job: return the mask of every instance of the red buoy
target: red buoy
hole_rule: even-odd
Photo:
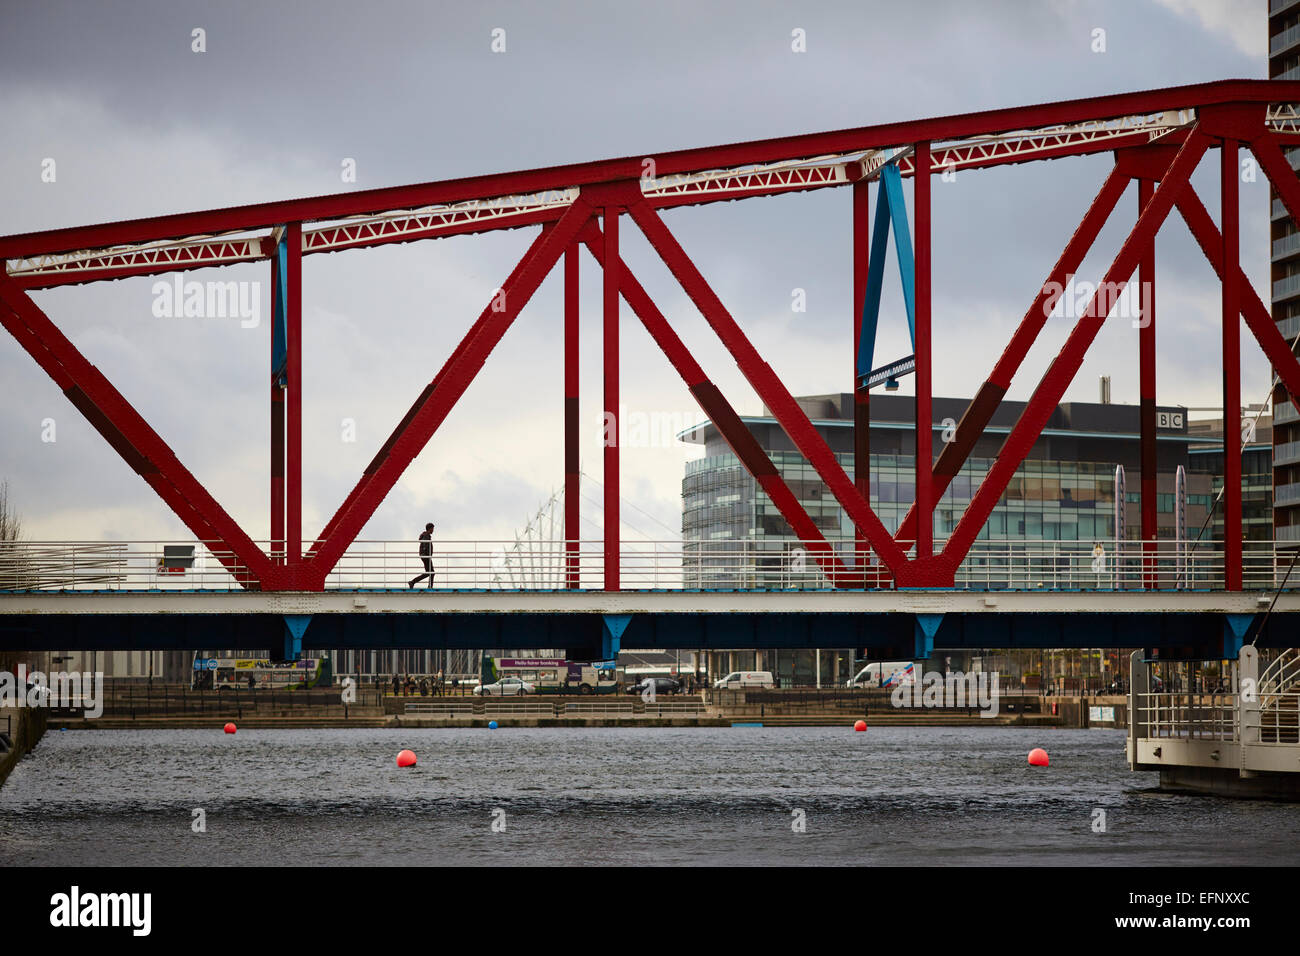
[[[865,720],[861,719],[856,721],[854,726],[854,730],[858,732],[863,732],[867,730],[867,724]]]
[[[1033,748],[1028,755],[1028,764],[1032,766],[1040,766],[1045,767],[1049,765],[1049,760],[1047,752],[1041,748]]]
[[[413,751],[408,749],[400,751],[396,758],[397,767],[405,767],[417,765],[417,758]]]
[[[237,730],[235,723],[231,722],[227,722],[224,727],[224,732],[227,734],[235,734]]]

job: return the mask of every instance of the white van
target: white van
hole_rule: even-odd
[[[729,674],[713,683],[713,689],[736,689],[749,687],[764,688],[771,688],[776,685],[771,672],[745,671],[737,671]]]
[[[916,682],[916,674],[914,662],[908,661],[897,661],[893,662],[874,662],[867,665],[848,681],[847,687],[851,689],[865,687],[891,687],[901,684],[910,684]]]

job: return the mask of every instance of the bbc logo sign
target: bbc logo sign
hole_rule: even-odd
[[[1184,427],[1184,415],[1180,412],[1173,412],[1157,411],[1157,428],[1182,430]]]

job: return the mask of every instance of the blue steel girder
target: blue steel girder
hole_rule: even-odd
[[[283,660],[295,661],[300,658],[302,651],[303,635],[312,619],[312,615],[284,615],[284,624],[285,628]]]
[[[273,381],[282,387],[286,384],[287,346],[287,283],[285,279],[287,272],[287,239],[282,235],[276,247],[277,280],[272,303],[272,338],[271,371]]]
[[[601,634],[601,660],[611,660],[616,658],[620,650],[621,640],[632,618],[627,614],[605,614],[603,618],[603,624]]]
[[[860,323],[859,349],[857,359],[857,374],[860,385],[871,375],[889,235],[892,228],[912,350],[915,351],[915,273],[913,249],[901,181],[901,174],[896,163],[890,163],[881,168],[878,202],[871,240],[866,291]]]

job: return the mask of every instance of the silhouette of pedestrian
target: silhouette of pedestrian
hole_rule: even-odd
[[[431,522],[426,524],[424,532],[419,535],[419,554],[426,573],[418,575],[408,583],[408,589],[413,588],[418,582],[427,577],[429,582],[427,586],[432,589],[434,580],[434,574],[431,556],[432,552],[431,538],[435,525]]]

